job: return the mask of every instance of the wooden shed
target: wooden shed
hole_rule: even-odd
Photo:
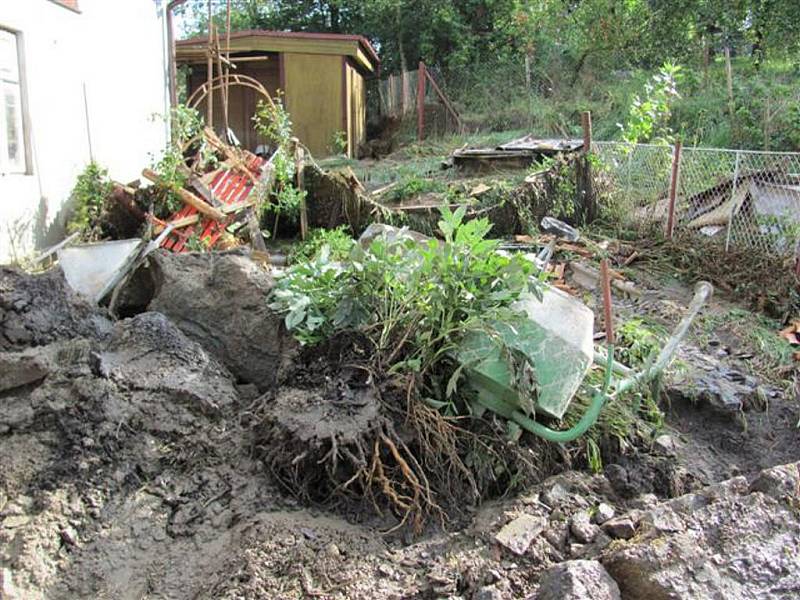
[[[379,60],[370,43],[363,36],[320,33],[261,31],[251,30],[231,34],[230,44],[231,61],[236,67],[231,73],[249,76],[259,81],[273,97],[280,91],[293,124],[294,134],[317,156],[331,155],[335,150],[334,138],[345,136],[347,154],[353,158],[366,135],[366,94],[365,79],[378,74]],[[229,96],[228,124],[245,148],[254,151],[264,141],[258,139],[251,120],[258,101],[258,92],[246,87],[231,86]],[[190,66],[189,95],[207,82],[207,39],[199,37],[176,42],[176,64]],[[217,109],[219,94],[215,94],[214,125],[220,132],[223,128],[222,111]]]

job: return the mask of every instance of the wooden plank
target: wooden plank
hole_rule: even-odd
[[[195,214],[183,217],[167,222],[163,225],[159,224],[154,227],[154,231],[158,233],[164,229],[166,225],[172,225],[175,230],[180,229],[198,223],[201,219],[200,214],[196,213]],[[224,205],[221,210],[223,213],[228,214],[237,213],[254,205],[254,201],[250,200],[246,200],[246,201],[228,205]]]
[[[142,175],[149,180],[155,183],[165,187],[176,193],[184,203],[193,207],[199,212],[212,219],[218,221],[224,220],[225,215],[217,209],[209,205],[189,191],[164,182],[160,176],[149,168],[142,171]]]

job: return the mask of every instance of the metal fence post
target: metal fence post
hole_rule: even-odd
[[[420,61],[418,66],[417,79],[417,115],[418,141],[423,141],[424,137],[424,121],[425,99],[426,67],[424,62]]]
[[[592,140],[592,128],[591,113],[585,110],[582,114],[583,145],[581,158],[576,162],[578,189],[578,199],[581,209],[581,213],[584,224],[587,224],[596,218],[597,214],[592,186],[591,167],[590,157]]]
[[[740,170],[741,152],[737,151],[736,156],[734,174],[732,185],[732,189],[731,200],[732,200],[726,235],[725,250],[727,252],[729,251],[733,225],[733,222],[736,209],[736,204],[735,200],[737,193],[739,174]]]
[[[677,189],[679,182],[679,177],[682,143],[680,140],[676,140],[674,148],[669,194],[668,218],[666,235],[668,239],[672,239],[674,231],[675,219],[675,208],[677,193]]]

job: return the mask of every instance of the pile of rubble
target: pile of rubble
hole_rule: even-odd
[[[264,300],[272,285],[271,276],[246,249],[216,253],[154,253],[117,295],[121,321],[72,292],[58,267],[35,277],[12,269],[0,269],[0,452],[7,458],[0,467],[0,573],[3,598],[145,597],[154,594],[176,598],[293,597],[371,598],[375,597],[548,598],[792,597],[800,593],[800,522],[797,516],[800,476],[796,462],[708,486],[676,471],[680,443],[667,436],[656,445],[652,459],[609,464],[602,476],[568,471],[528,488],[519,497],[484,504],[466,522],[443,531],[433,528],[417,539],[378,535],[392,526],[392,516],[363,511],[301,509],[270,471],[263,449],[271,445],[264,422],[289,422],[294,401],[282,408],[281,394],[304,394],[304,402],[314,404],[312,392],[285,382],[298,348]]]

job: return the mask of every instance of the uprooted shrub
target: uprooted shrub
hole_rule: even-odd
[[[354,246],[346,262],[333,262],[325,246],[313,260],[296,264],[277,283],[270,306],[285,313],[285,323],[303,345],[336,347],[344,370],[362,373],[360,378],[349,376],[348,387],[369,390],[368,395],[342,392],[342,385],[311,402],[298,403],[292,415],[285,419],[275,412],[267,420],[271,442],[264,459],[280,479],[296,494],[316,500],[355,493],[371,500],[378,511],[390,505],[402,521],[419,528],[427,515],[442,514],[440,504],[465,506],[465,500],[476,502],[492,490],[508,490],[540,461],[509,459],[509,452],[533,452],[532,448],[508,445],[503,422],[471,417],[468,392],[460,381],[462,372],[452,355],[466,334],[492,320],[506,320],[516,314],[510,306],[524,295],[540,293],[533,263],[519,255],[506,255],[498,251],[498,241],[485,239],[492,225],[485,218],[464,222],[465,208],[452,212],[445,207],[438,225],[444,240],[419,243],[409,239],[390,243],[379,237],[366,248]],[[326,402],[341,406],[343,428],[330,427],[338,419],[322,406]],[[315,435],[298,436],[298,419],[314,423]],[[369,409],[376,398],[381,410],[376,415]]]

